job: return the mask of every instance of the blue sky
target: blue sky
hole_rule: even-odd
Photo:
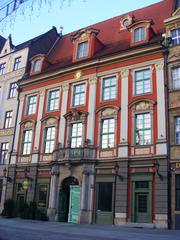
[[[68,4],[69,0],[65,0],[63,7],[60,7],[61,0],[51,0],[52,2],[51,6],[43,4],[40,11],[34,10],[32,15],[30,10],[25,9],[25,16],[20,15],[21,9],[18,10],[15,18],[7,19],[3,23],[4,27],[0,29],[0,34],[6,38],[11,32],[14,45],[16,45],[34,37],[43,33],[47,31],[53,27],[51,26],[56,26],[59,32],[60,26],[63,26],[63,34],[85,27],[94,23],[99,22],[112,17],[120,15],[129,11],[144,7],[149,5],[161,1],[159,0],[133,0],[129,1],[119,0],[71,0],[71,4]],[[34,9],[38,9],[37,3],[34,7]],[[12,24],[9,23],[10,19],[14,23]]]

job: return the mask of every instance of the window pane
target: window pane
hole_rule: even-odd
[[[25,155],[29,154],[31,153],[31,149],[32,135],[32,130],[25,130],[23,133],[22,149],[22,154]]]
[[[173,89],[179,89],[180,87],[180,67],[176,68],[175,67],[172,71],[172,77],[173,85]]]
[[[59,106],[59,90],[55,90],[50,92],[49,91],[48,104],[48,111],[58,110]]]
[[[114,147],[115,141],[115,120],[113,119],[106,119],[102,120],[101,139],[101,144],[102,148],[107,148],[112,147],[110,148]]]
[[[136,144],[139,145],[146,145],[151,144],[151,118],[150,113],[144,113],[142,114],[137,114],[136,117]]]
[[[82,127],[83,127],[82,123],[76,123],[72,125],[71,134],[71,146],[72,148],[81,147],[82,145],[82,129],[83,131]]]
[[[103,101],[108,100],[115,99],[116,97],[116,90],[117,92],[116,88],[117,82],[116,76],[111,76],[113,77],[104,78],[103,81],[102,86],[103,84],[102,91],[103,91],[102,94],[102,100],[105,100]]]
[[[180,28],[176,29],[175,29],[171,31],[172,40],[172,44],[175,45],[179,45],[180,43]]]
[[[77,54],[77,58],[81,58],[87,56],[88,54],[88,41],[84,42],[78,44]]]
[[[180,117],[176,117],[175,120],[175,144],[180,144]]]
[[[150,80],[150,73],[151,75],[150,69],[144,69],[146,70],[136,71],[135,74],[135,94],[141,94],[146,93],[151,91]]]
[[[137,28],[139,29],[135,29],[134,32],[134,41],[135,43],[141,41],[145,40],[145,28]]]
[[[81,105],[85,104],[85,83],[82,84],[76,85],[75,85],[73,89],[73,106]]]
[[[37,98],[37,96],[29,96],[27,102],[27,115],[35,114],[36,112]]]
[[[1,147],[0,151],[1,149],[0,156],[0,164],[5,164],[7,159],[8,159],[8,153],[9,143],[5,142],[7,143],[1,143]]]

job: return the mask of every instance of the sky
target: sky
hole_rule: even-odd
[[[130,1],[122,0],[64,0],[63,6],[61,6],[61,0],[49,0],[53,4],[43,4],[39,10],[37,2],[34,6],[33,12],[31,12],[29,6],[28,9],[26,3],[22,4],[22,8],[18,9],[15,15],[12,16],[1,23],[0,30],[0,35],[6,38],[10,33],[12,36],[13,44],[16,45],[28,40],[41,34],[49,30],[54,26],[57,28],[58,32],[60,31],[60,27],[63,26],[62,34],[65,34],[85,27],[98,22],[120,15],[130,11],[150,5],[160,1],[161,0],[128,0]],[[25,15],[21,14],[24,9]],[[34,0],[38,2],[40,0]]]

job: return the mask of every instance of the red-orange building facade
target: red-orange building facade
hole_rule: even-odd
[[[60,36],[48,54],[33,57],[28,75],[19,82],[20,91],[18,115],[13,152],[9,169],[9,175],[15,179],[14,190],[9,189],[6,196],[29,201],[35,200],[40,208],[47,213],[51,220],[85,223],[104,223],[122,225],[132,224],[137,225],[145,224],[166,229],[168,225],[168,175],[166,117],[166,81],[164,57],[164,49],[161,42],[165,28],[162,21],[170,16],[174,10],[174,1],[166,0],[142,9],[131,12],[94,25],[70,34]],[[26,191],[19,187],[24,182],[24,169],[31,186]]]

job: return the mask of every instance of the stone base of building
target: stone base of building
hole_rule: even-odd
[[[92,222],[92,212],[87,210],[81,210],[80,219],[80,224],[91,224]]]
[[[114,222],[115,225],[123,225],[127,223],[127,214],[125,213],[115,213],[115,217]]]
[[[168,216],[165,214],[156,214],[155,217],[154,224],[155,228],[167,229],[168,227]]]
[[[56,221],[56,209],[54,208],[48,208],[47,213],[47,215],[49,219],[49,221]]]

